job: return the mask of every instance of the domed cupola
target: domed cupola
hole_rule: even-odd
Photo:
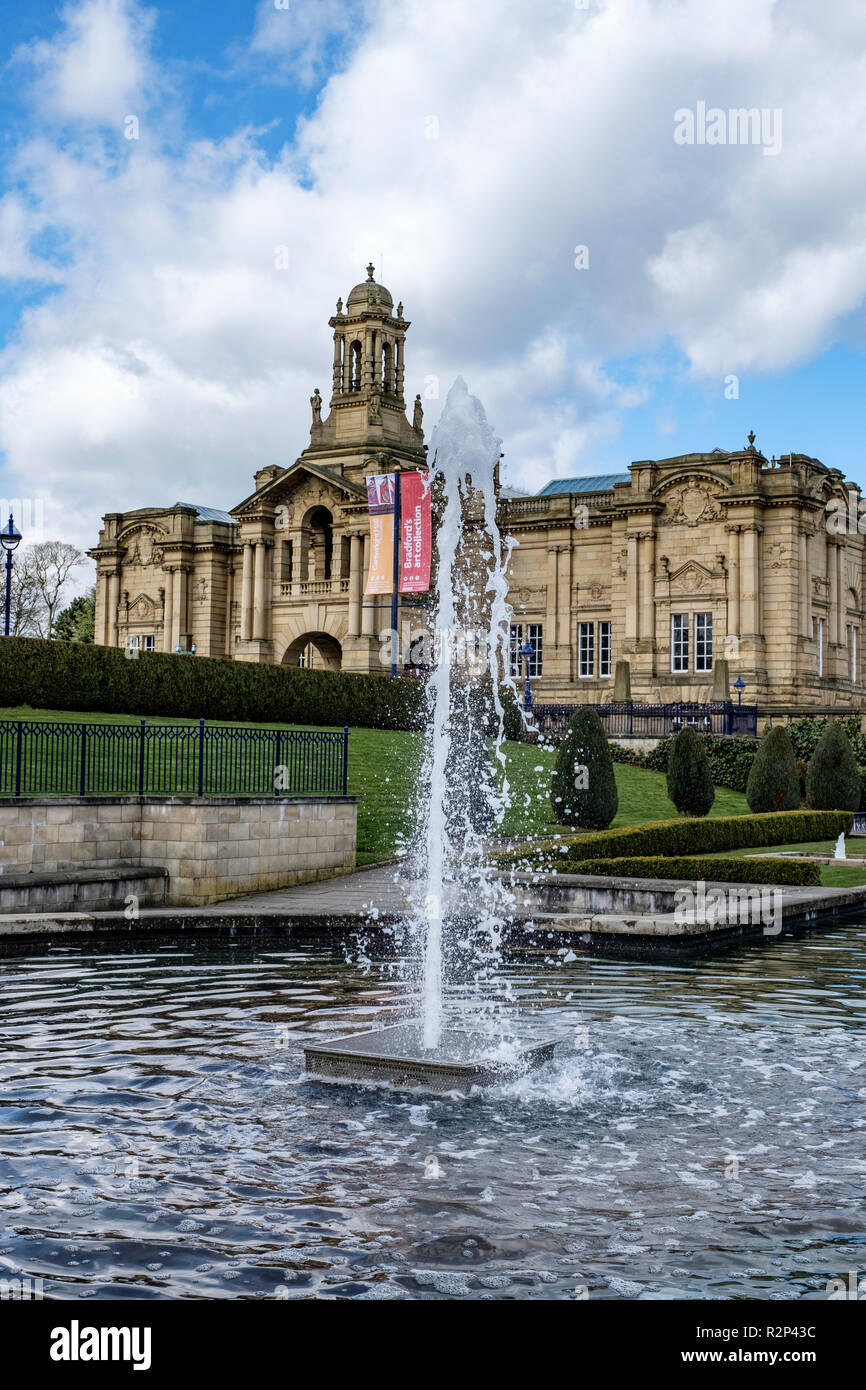
[[[375,267],[370,263],[367,267],[367,280],[356,285],[350,292],[347,302],[347,313],[351,316],[365,314],[369,311],[379,309],[390,315],[393,310],[393,299],[388,289],[377,283],[374,278]]]

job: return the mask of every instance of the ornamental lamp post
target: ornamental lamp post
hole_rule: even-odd
[[[529,664],[531,659],[535,654],[535,649],[528,639],[519,652],[519,656],[525,664],[525,682],[523,702],[523,710],[530,713],[532,709],[532,700],[529,671]]]
[[[14,524],[12,512],[10,511],[8,523],[0,532],[0,544],[6,553],[5,623],[4,628],[4,634],[7,638],[10,634],[11,616],[11,589],[13,558],[13,553],[23,537]]]
[[[738,676],[736,680],[733,683],[733,688],[737,690],[738,696],[738,707],[741,707],[742,703],[742,696],[743,690],[747,687],[741,676]]]

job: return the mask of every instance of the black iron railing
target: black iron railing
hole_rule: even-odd
[[[594,705],[610,738],[633,736],[660,737],[675,734],[688,724],[698,732],[720,735],[755,735],[757,731],[757,706],[735,705],[729,702],[681,702],[657,705],[631,702]],[[579,705],[533,704],[536,726],[543,735],[560,735]]]
[[[347,795],[348,763],[348,728],[338,731],[262,729],[209,725],[202,719],[197,725],[148,724],[143,718],[138,725],[11,720],[0,721],[0,795],[115,795],[250,796],[316,794]]]

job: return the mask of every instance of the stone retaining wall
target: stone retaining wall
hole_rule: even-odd
[[[354,867],[357,829],[357,797],[320,796],[272,798],[28,797],[0,799],[0,874],[128,865],[164,867],[169,873],[168,904],[193,906],[241,894],[289,886],[348,871]]]

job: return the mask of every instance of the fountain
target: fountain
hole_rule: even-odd
[[[509,888],[485,863],[485,836],[507,803],[501,686],[508,678],[509,609],[506,576],[509,548],[498,532],[496,513],[500,442],[489,426],[482,407],[459,377],[450,391],[432,440],[432,484],[436,519],[436,586],[433,622],[435,662],[429,685],[429,732],[417,859],[418,877],[411,925],[419,968],[420,1020],[305,1048],[307,1073],[320,1079],[379,1081],[437,1091],[463,1090],[522,1074],[552,1059],[553,1042],[523,1049],[511,1032],[497,986],[501,939],[513,910]],[[460,1027],[446,1020],[446,978],[449,972],[460,981]],[[487,754],[487,737],[493,738],[493,759]]]
[[[845,836],[844,832],[840,832],[836,842],[834,853],[834,859],[839,860],[846,860],[846,855]]]

